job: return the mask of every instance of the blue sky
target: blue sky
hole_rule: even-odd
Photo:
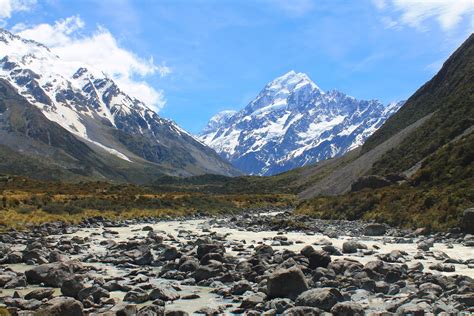
[[[72,44],[86,44],[83,59],[112,72],[127,89],[159,110],[161,116],[172,119],[192,133],[197,133],[206,123],[209,117],[221,110],[242,108],[259,92],[266,83],[290,70],[307,73],[323,90],[336,89],[358,98],[377,99],[387,102],[406,98],[434,75],[443,62],[474,30],[474,0],[451,1],[383,0],[329,0],[325,1],[291,0],[205,0],[128,1],[122,0],[80,1],[0,0],[0,22],[4,27],[57,48],[59,52],[72,56]],[[100,50],[111,50],[110,57],[96,54]]]

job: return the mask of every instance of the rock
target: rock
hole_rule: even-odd
[[[324,310],[329,312],[333,306],[337,303],[343,301],[343,296],[337,289],[333,288],[317,288],[315,289],[308,290],[300,294],[295,301],[296,305],[301,306],[307,306],[316,307]]]
[[[251,285],[248,281],[244,280],[243,280],[233,284],[231,289],[230,292],[231,294],[236,295],[241,295],[245,293],[246,291],[250,291],[252,290],[252,286]]]
[[[298,307],[294,307],[287,310],[282,313],[282,316],[317,316],[322,314],[321,310],[317,308],[313,307],[305,306],[296,306]]]
[[[327,252],[323,251],[315,251],[308,255],[309,262],[309,266],[311,269],[315,269],[319,267],[323,267],[326,268],[329,264],[331,262],[331,258],[329,254]]]
[[[22,276],[23,277],[14,277],[7,282],[3,287],[6,289],[18,288],[19,287],[24,287],[27,285],[26,278]]]
[[[294,299],[304,291],[308,290],[308,286],[305,278],[302,272],[299,268],[294,267],[287,269],[279,269],[273,272],[268,279],[267,284],[267,293],[270,298],[276,298],[278,297]]]
[[[429,269],[444,272],[454,272],[455,270],[455,266],[450,264],[444,264],[439,263],[429,266]]]
[[[168,247],[162,254],[162,258],[167,261],[175,260],[175,259],[179,258],[180,254],[179,253],[175,247]]]
[[[266,297],[265,293],[259,292],[257,293],[253,293],[244,297],[240,306],[240,308],[247,309],[245,310],[251,309],[256,307],[256,305],[263,303]]]
[[[425,227],[421,227],[419,228],[418,228],[413,232],[416,236],[425,235],[429,234],[430,230],[429,228]]]
[[[398,315],[403,315],[418,316],[418,315],[422,316],[429,312],[422,306],[412,303],[406,303],[408,304],[404,304],[397,308],[396,313]]]
[[[225,248],[223,245],[217,244],[200,244],[197,249],[197,256],[200,260],[203,256],[209,253],[218,253],[222,254],[225,253]]]
[[[267,245],[260,245],[255,248],[255,252],[257,255],[258,256],[265,257],[269,257],[273,256],[274,251],[272,247]]]
[[[264,306],[266,310],[275,310],[276,314],[281,314],[286,310],[291,308],[294,307],[294,302],[291,300],[287,298],[275,298],[265,303],[265,306]]]
[[[91,298],[94,303],[99,303],[102,298],[106,298],[110,297],[110,293],[106,290],[96,285],[91,285],[93,286],[86,287],[79,291],[77,295],[77,298],[82,302],[87,299]]]
[[[39,309],[35,315],[61,316],[81,316],[85,315],[83,309],[83,305],[78,301],[73,298],[65,297],[57,297],[50,300],[44,305]]]
[[[119,303],[114,306],[107,312],[106,316],[136,316],[137,314],[137,305],[133,304],[121,303]],[[149,316],[153,316],[151,315],[146,315]]]
[[[200,281],[209,279],[215,277],[217,277],[220,273],[219,269],[216,269],[212,267],[208,266],[200,266],[193,274],[196,281],[196,282],[200,282]]]
[[[366,313],[364,313],[364,308],[359,304],[355,302],[340,302],[336,304],[331,308],[331,313],[338,316],[362,316]]]
[[[308,246],[303,247],[301,251],[299,252],[306,257],[307,257],[311,256],[309,255],[315,252],[315,249],[310,245],[306,245]]]
[[[65,279],[75,273],[84,269],[81,263],[77,261],[67,261],[69,262],[64,262],[44,264],[35,267],[29,270],[25,271],[25,274],[28,282],[32,284],[36,284],[43,283],[48,286],[55,287],[60,287]]]
[[[376,293],[381,293],[386,294],[388,293],[390,289],[390,285],[387,283],[383,281],[379,281],[375,282],[375,289],[374,289]]]
[[[149,305],[141,308],[136,315],[137,316],[161,316],[165,315],[165,309],[163,306],[155,305]]]
[[[65,296],[72,297],[77,299],[78,298],[78,294],[84,287],[83,281],[83,277],[79,275],[76,275],[72,276],[68,276],[63,282],[61,286],[61,293]]]
[[[470,307],[474,306],[474,293],[466,293],[468,294],[453,295],[453,298],[457,301],[465,306],[470,306]]]
[[[48,288],[39,288],[41,289],[37,289],[30,292],[25,295],[25,299],[29,300],[32,299],[43,300],[43,299],[52,297],[54,293],[54,289]]]
[[[366,224],[364,231],[364,235],[369,236],[381,236],[385,234],[386,232],[386,226],[382,224],[376,223],[372,223],[367,225]]]
[[[18,297],[17,298],[15,294],[14,297],[6,297],[2,299],[4,304],[9,308],[12,308],[24,310],[35,310],[39,308],[42,304],[42,302],[38,300],[34,299],[28,300]],[[10,315],[8,312],[6,315]]]
[[[140,304],[145,302],[149,300],[149,296],[147,292],[139,288],[134,289],[134,290],[127,292],[123,300],[129,302]]]
[[[173,301],[179,299],[180,297],[179,293],[173,288],[171,286],[164,284],[160,284],[154,289],[153,289],[149,296],[150,299],[154,300],[159,299],[165,301]]]
[[[165,316],[188,316],[189,314],[187,312],[179,310],[168,310],[166,311],[165,312]]]
[[[199,262],[193,259],[189,259],[185,261],[179,266],[179,271],[186,272],[192,272],[196,270],[199,266]]]
[[[342,250],[343,253],[356,253],[358,249],[367,249],[367,246],[359,242],[351,240],[343,243]]]
[[[468,234],[474,234],[474,208],[470,208],[465,210],[464,209],[462,221],[461,222],[461,226],[464,232]]]
[[[434,240],[430,239],[426,239],[428,240],[424,240],[418,243],[417,248],[424,251],[429,251],[430,248],[433,247],[434,243]]]

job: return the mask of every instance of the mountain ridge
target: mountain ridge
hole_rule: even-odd
[[[319,161],[341,155],[363,144],[364,140],[369,136],[392,114],[398,110],[404,102],[395,102],[386,106],[375,100],[366,101],[357,99],[335,90],[324,92],[305,73],[298,73],[292,70],[266,84],[255,99],[238,112],[224,112],[224,116],[218,120],[220,113],[211,118],[209,125],[199,134],[199,138],[206,144],[213,148],[224,158],[228,160],[237,168],[249,174],[262,175],[272,175]]]
[[[65,130],[60,133],[71,133],[89,148],[103,156],[114,156],[121,160],[118,165],[133,165],[124,168],[136,170],[140,166],[146,169],[155,169],[152,174],[160,173],[183,176],[211,173],[230,175],[240,174],[213,151],[171,121],[162,118],[142,102],[124,93],[116,83],[101,71],[73,62],[64,62],[47,47],[34,41],[24,39],[5,30],[0,30],[0,78],[6,81],[33,107],[39,110],[45,118],[60,125]],[[26,150],[22,153],[35,156],[36,152]]]

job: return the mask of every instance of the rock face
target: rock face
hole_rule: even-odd
[[[294,299],[301,293],[307,290],[308,286],[304,276],[301,270],[295,267],[287,269],[282,269],[278,270],[271,274],[268,280],[267,287],[268,296],[272,298],[277,298],[277,297]]]
[[[254,100],[238,113],[225,111],[214,116],[199,136],[202,141],[213,148],[223,157],[232,162],[234,166],[249,174],[270,175],[340,155],[359,146],[395,112],[400,108],[403,102],[393,103],[386,106],[377,101],[358,100],[338,91],[323,92],[306,74],[292,71],[268,83]]]

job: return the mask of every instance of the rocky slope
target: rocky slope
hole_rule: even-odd
[[[375,100],[368,101],[355,99],[338,91],[323,92],[306,74],[291,71],[266,85],[256,98],[243,109],[237,113],[226,111],[213,117],[200,135],[200,139],[210,146],[239,169],[249,174],[270,175],[341,155],[359,146],[384,123],[386,119],[400,108],[402,102],[390,104],[386,106]]]
[[[88,68],[73,62],[66,62],[54,54],[45,46],[30,40],[26,40],[4,30],[0,30],[0,78],[3,88],[0,110],[9,114],[3,115],[2,133],[7,136],[0,138],[0,144],[14,150],[17,154],[47,163],[58,150],[76,164],[72,168],[70,162],[58,158],[52,162],[61,172],[108,179],[133,180],[135,172],[129,173],[132,169],[137,172],[150,175],[163,173],[182,176],[209,173],[232,175],[239,173],[222,159],[211,149],[204,145],[171,121],[163,119],[139,100],[129,96],[122,91],[113,80],[99,70]],[[56,134],[62,134],[62,138],[74,138],[74,141],[65,143],[58,147],[55,143],[50,141],[50,133],[46,130],[47,137],[35,137],[36,133],[32,133],[29,126],[24,129],[18,125],[21,121],[28,125],[29,118],[13,116],[13,107],[18,108],[19,104],[27,112],[35,112],[35,121],[41,121],[45,119],[58,125],[54,129]],[[104,161],[105,167],[99,169],[91,160]],[[13,168],[18,157],[12,156],[9,166]],[[75,147],[74,151],[65,151],[61,146]],[[95,157],[84,161],[84,156]],[[24,132],[11,134],[12,130]],[[110,169],[111,172],[104,172],[104,168]],[[26,169],[33,170],[30,164]],[[34,142],[34,145],[22,146]],[[81,145],[72,145],[79,141]]]

